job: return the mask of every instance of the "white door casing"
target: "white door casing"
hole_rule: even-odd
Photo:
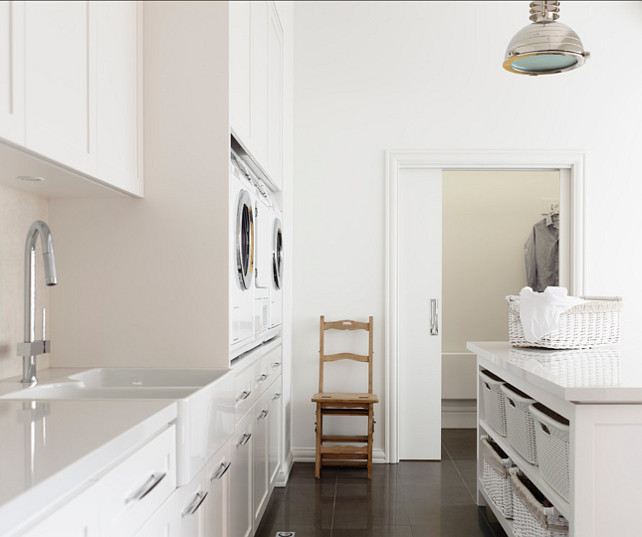
[[[445,170],[561,170],[561,183],[569,185],[561,191],[561,203],[569,207],[567,225],[562,224],[568,231],[568,236],[559,238],[568,244],[570,280],[568,284],[569,292],[575,295],[584,295],[585,251],[585,230],[584,197],[586,177],[586,153],[578,150],[523,151],[440,151],[413,150],[409,151],[386,151],[386,246],[385,269],[385,365],[386,393],[384,406],[385,422],[385,460],[389,463],[399,462],[400,418],[399,393],[400,382],[399,369],[399,330],[400,326],[399,305],[399,265],[400,261],[399,242],[399,184],[402,170],[413,169],[434,170],[440,172]]]

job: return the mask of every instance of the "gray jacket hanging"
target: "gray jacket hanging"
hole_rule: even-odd
[[[553,219],[550,215],[534,225],[525,245],[525,261],[527,285],[537,292],[543,292],[547,286],[559,286],[559,231],[555,226]]]

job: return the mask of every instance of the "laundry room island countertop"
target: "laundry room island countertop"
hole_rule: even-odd
[[[504,371],[541,389],[562,400],[575,403],[642,403],[642,358],[639,351],[625,345],[602,347],[583,350],[552,350],[536,348],[521,348],[513,347],[507,342],[467,342],[467,349],[478,355],[482,366],[485,362],[492,364],[493,368]]]

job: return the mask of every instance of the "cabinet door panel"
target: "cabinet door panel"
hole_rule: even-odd
[[[230,31],[230,121],[232,130],[244,145],[251,151],[252,145],[250,138],[250,81],[251,59],[251,10],[249,1],[235,1],[229,3]]]
[[[0,136],[20,145],[24,145],[24,41],[22,31],[24,24],[24,2],[0,1]]]
[[[282,188],[283,148],[283,31],[274,5],[270,2],[269,7],[267,46],[268,57],[267,102],[267,126],[268,130],[267,141],[267,172],[277,187]]]
[[[90,5],[96,21],[96,58],[97,144],[97,174],[99,178],[129,191],[140,191],[138,168],[138,152],[139,148],[138,131],[139,61],[138,38],[140,20],[138,1],[122,1],[118,2],[95,2]]]
[[[231,463],[230,472],[230,537],[246,537],[252,534],[253,523],[252,510],[252,474],[253,422],[255,418],[252,410],[247,415],[237,426],[230,444],[230,459]]]
[[[95,35],[88,2],[51,1],[47,2],[25,2],[25,79],[26,147],[66,165],[91,174],[95,173],[95,113],[96,103],[92,101],[95,90],[93,66]]]
[[[98,537],[100,533],[100,526],[98,520],[98,505],[100,497],[95,488],[90,488],[71,500],[34,528],[26,533],[21,537]]]
[[[269,392],[259,402],[255,407],[254,412],[255,413],[253,459],[253,510],[255,526],[260,522],[260,516],[265,505],[268,495],[268,444]]]
[[[268,464],[269,486],[273,487],[278,473],[281,457],[282,416],[282,380],[280,376],[274,383],[269,393],[270,398],[269,401],[270,410],[269,419],[268,453]]]
[[[209,463],[207,473],[209,481],[209,491],[210,497],[209,510],[206,515],[206,533],[207,537],[231,537],[228,532],[229,524],[229,481],[232,469],[229,454],[229,446],[227,445],[215,454]]]
[[[264,1],[251,2],[251,117],[251,129],[252,149],[255,157],[262,166],[266,167],[267,155],[267,141],[268,135],[267,112],[268,103],[267,94],[268,66],[268,49],[267,45],[268,35],[268,4]]]
[[[207,514],[210,509],[210,503],[211,499],[208,492],[208,480],[202,471],[200,476],[194,481],[178,490],[177,497],[177,514],[179,518],[177,535],[183,537],[206,537],[206,518]]]

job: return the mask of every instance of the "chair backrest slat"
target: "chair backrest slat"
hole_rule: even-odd
[[[326,322],[323,314],[320,318],[320,357],[319,362],[320,366],[319,373],[319,393],[323,392],[324,378],[324,363],[347,359],[367,363],[368,365],[368,393],[373,393],[373,317],[370,315],[368,323],[350,320],[345,320]],[[365,330],[369,332],[368,355],[360,355],[352,353],[340,353],[329,355],[325,355],[324,348],[324,339],[325,331],[330,329],[339,330]]]

